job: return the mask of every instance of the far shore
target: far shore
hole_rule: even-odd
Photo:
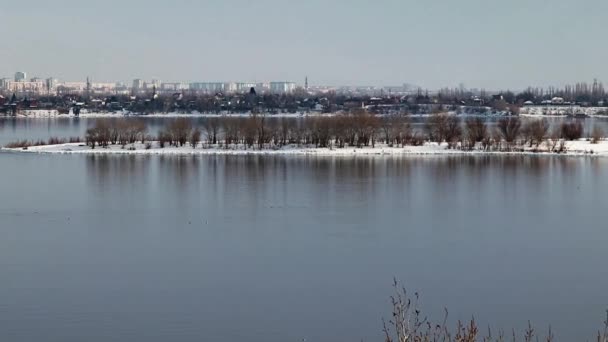
[[[250,112],[231,112],[227,111],[217,112],[178,112],[156,113],[138,113],[126,111],[110,112],[84,112],[77,115],[72,113],[62,114],[55,110],[26,110],[19,113],[15,116],[5,115],[0,115],[0,118],[17,119],[67,118],[121,118],[125,117],[144,118],[202,118],[225,117],[248,117],[253,114]],[[263,116],[281,118],[324,117],[329,117],[341,114],[344,114],[340,111],[327,113],[313,111],[309,112],[298,112],[260,113],[256,115]],[[518,116],[533,118],[566,118],[570,116],[564,112],[554,111],[545,113],[541,111],[527,110],[523,110]],[[504,113],[460,113],[453,111],[448,111],[447,114],[463,117],[478,117],[497,118],[510,116]],[[594,118],[608,118],[608,115],[595,114],[595,111],[589,111],[585,113],[585,117]],[[432,113],[409,113],[408,115],[412,117],[427,117],[433,115]],[[381,116],[384,114],[376,114]]]

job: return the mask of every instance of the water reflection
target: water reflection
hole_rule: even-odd
[[[178,330],[191,334],[171,336],[176,341],[206,340],[231,341],[226,331],[255,342],[284,341],[297,329],[316,334],[315,340],[348,341],[380,337],[380,317],[386,314],[391,278],[397,275],[410,289],[422,291],[425,308],[440,315],[444,305],[450,308],[451,318],[482,317],[480,325],[501,324],[498,328],[522,327],[522,312],[539,326],[573,327],[559,330],[560,340],[573,340],[594,330],[607,298],[608,274],[602,272],[608,253],[604,245],[608,234],[601,223],[608,220],[604,199],[608,183],[608,161],[604,158],[571,158],[540,156],[374,157],[356,158],[233,156],[124,156],[34,155],[1,153],[0,202],[7,205],[0,217],[0,272],[7,281],[0,291],[0,339],[13,341],[60,340],[86,340],[92,330],[118,342],[146,333],[149,341],[160,341]],[[235,308],[245,326],[234,326]],[[564,298],[575,298],[566,303],[577,310],[563,309]],[[341,335],[333,338],[338,325]]]

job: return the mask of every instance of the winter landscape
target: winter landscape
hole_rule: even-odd
[[[8,1],[0,12],[4,40],[0,53],[0,342],[236,342],[534,342],[589,341],[608,342],[608,238],[606,201],[608,188],[608,102],[605,31],[608,2],[597,0],[539,2],[531,0],[492,1],[226,0],[188,1],[128,0]]]

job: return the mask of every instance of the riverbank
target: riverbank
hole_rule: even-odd
[[[391,147],[386,145],[378,145],[371,147],[320,148],[314,146],[292,145],[270,148],[248,148],[241,144],[228,147],[217,145],[198,144],[196,149],[187,144],[180,147],[173,146],[161,148],[159,142],[151,142],[144,144],[139,143],[124,145],[114,145],[92,148],[83,143],[70,143],[11,148],[1,148],[6,152],[52,154],[113,154],[122,155],[126,154],[139,155],[306,155],[329,156],[407,156],[432,155],[443,156],[466,155],[544,155],[567,156],[595,156],[608,157],[608,141],[601,141],[595,144],[585,140],[565,141],[565,152],[549,152],[546,146],[541,146],[537,149],[529,146],[515,148],[510,151],[489,151],[478,149],[472,150],[450,149],[446,143],[440,144],[428,142],[420,146]]]
[[[83,111],[77,116],[72,113],[60,113],[56,110],[23,110],[15,116],[5,116],[8,118],[18,118],[25,119],[30,118],[34,119],[39,118],[118,118],[127,117],[150,118],[178,118],[187,117],[196,118],[219,117],[249,117],[253,114],[249,112],[239,113],[228,112],[210,113],[191,112],[189,113],[172,112],[166,113],[151,113],[147,114],[135,113],[127,111],[107,112],[92,112]],[[294,117],[292,118],[311,116],[332,116],[336,113],[302,112],[294,113],[266,113],[263,115],[274,117]]]

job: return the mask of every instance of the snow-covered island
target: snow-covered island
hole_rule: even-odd
[[[47,141],[34,141],[22,140],[5,145],[3,151],[35,153],[76,154],[140,154],[187,155],[317,155],[321,156],[434,155],[589,155],[608,156],[608,142],[601,128],[597,126],[585,134],[583,124],[578,120],[565,121],[552,127],[547,120],[540,119],[523,122],[519,117],[506,117],[499,120],[494,127],[489,127],[484,118],[474,117],[464,120],[449,114],[437,114],[427,117],[424,130],[412,128],[409,116],[379,117],[363,111],[347,115],[327,117],[305,118],[297,122],[291,120],[269,121],[263,116],[211,119],[199,126],[187,118],[179,118],[169,122],[154,136],[148,134],[146,122],[142,120],[98,120],[95,125],[87,130],[85,137],[52,138]]]
[[[139,142],[126,145],[114,145],[92,148],[84,143],[70,143],[11,148],[3,147],[2,151],[24,153],[61,154],[98,154],[135,155],[304,155],[327,156],[409,156],[432,155],[443,156],[466,155],[539,155],[572,156],[608,156],[608,141],[600,141],[594,144],[587,140],[583,139],[574,141],[564,141],[563,152],[549,151],[550,146],[546,144],[537,148],[525,146],[502,151],[486,150],[481,148],[472,150],[465,150],[458,148],[450,148],[446,142],[441,144],[429,142],[419,146],[390,147],[384,144],[378,144],[373,147],[355,147],[333,148],[299,145],[287,145],[282,147],[266,148],[248,148],[243,145],[235,145],[228,147],[219,144],[211,145],[200,143],[194,148],[190,145],[160,147],[160,143],[156,141],[143,144]]]

